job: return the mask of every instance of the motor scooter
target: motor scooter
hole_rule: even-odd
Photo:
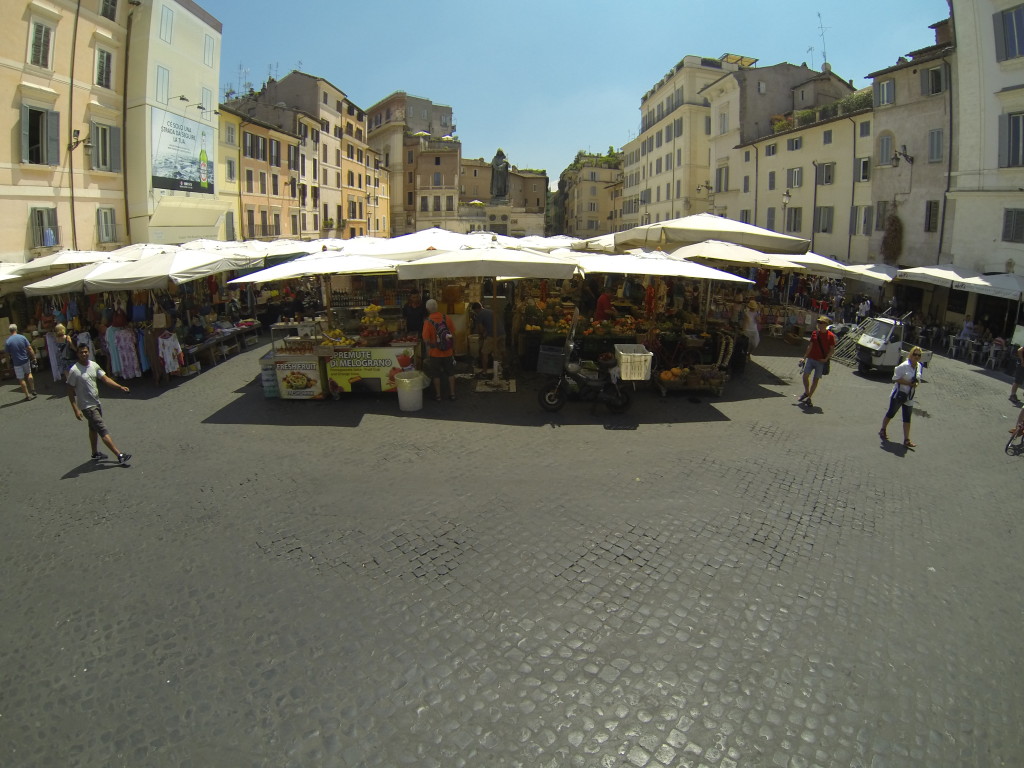
[[[540,391],[538,397],[539,404],[545,411],[554,412],[561,410],[569,399],[605,404],[611,412],[617,414],[625,412],[631,404],[631,398],[627,388],[619,379],[617,366],[614,359],[594,362],[580,360],[578,346],[575,340],[578,313],[574,313],[572,325],[566,341],[565,358],[561,373],[546,383]]]

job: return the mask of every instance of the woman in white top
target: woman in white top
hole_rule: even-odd
[[[758,304],[753,300],[749,300],[746,308],[743,312],[742,323],[742,330],[749,340],[747,352],[749,357],[759,344],[760,339],[758,326],[759,322]]]
[[[918,385],[922,379],[923,371],[920,361],[922,354],[921,347],[914,346],[906,360],[895,368],[892,379],[894,386],[890,396],[889,407],[883,419],[879,435],[884,442],[888,440],[886,432],[888,425],[898,410],[902,410],[903,429],[904,437],[903,445],[910,449],[918,447],[910,440],[910,431],[913,399]]]

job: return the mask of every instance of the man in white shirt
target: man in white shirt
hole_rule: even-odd
[[[83,343],[77,347],[77,361],[69,370],[67,376],[68,396],[77,420],[86,420],[89,426],[89,436],[92,453],[91,458],[95,461],[103,460],[107,456],[98,450],[97,439],[102,439],[105,445],[113,452],[121,466],[128,466],[131,455],[119,451],[103,421],[98,389],[98,380],[127,393],[129,389],[110,378],[96,362],[89,360],[89,346]]]

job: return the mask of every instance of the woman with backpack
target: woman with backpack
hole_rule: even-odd
[[[427,317],[423,324],[422,337],[428,349],[427,372],[432,378],[436,401],[441,401],[441,377],[446,376],[449,383],[449,399],[455,401],[454,331],[454,326],[449,316],[438,311],[437,300],[431,299],[426,302]]]

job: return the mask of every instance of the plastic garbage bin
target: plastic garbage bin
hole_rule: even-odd
[[[399,402],[400,411],[417,411],[422,409],[423,403],[424,377],[420,371],[407,371],[396,374],[395,379]]]

